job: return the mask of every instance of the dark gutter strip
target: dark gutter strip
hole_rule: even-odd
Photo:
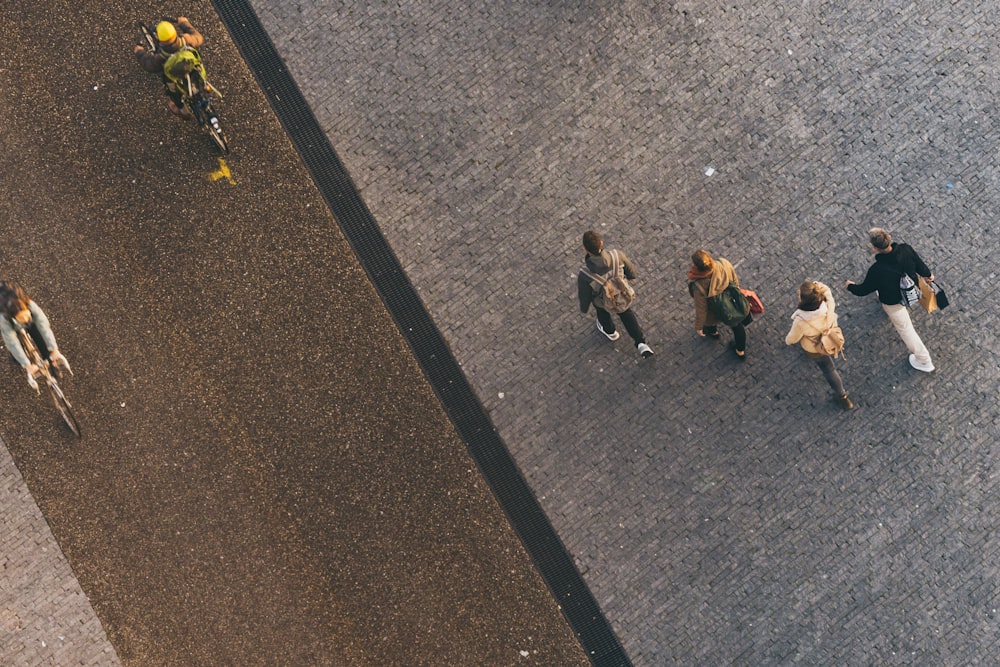
[[[213,0],[214,6],[296,148],[348,240],[410,346],[460,436],[465,443],[594,665],[618,667],[632,665],[621,645],[487,415],[353,183],[247,0]]]

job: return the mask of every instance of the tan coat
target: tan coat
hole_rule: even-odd
[[[709,276],[689,281],[689,290],[694,301],[695,311],[695,328],[699,330],[707,326],[715,326],[720,323],[707,306],[707,299],[722,293],[731,282],[739,287],[739,281],[733,266],[728,260],[720,257],[714,259],[713,271]]]

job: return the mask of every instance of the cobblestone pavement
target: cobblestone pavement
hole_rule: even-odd
[[[255,8],[613,625],[636,664],[988,664],[998,652],[998,454],[1000,362],[996,309],[981,304],[995,293],[999,239],[992,220],[998,207],[1000,12],[991,4],[914,2],[714,3],[710,2],[348,3],[327,0],[253,0]],[[905,349],[874,300],[846,295],[842,281],[861,278],[868,263],[864,231],[875,221],[916,247],[948,289],[954,304],[944,313],[914,317],[939,369],[928,376],[908,368]],[[657,356],[643,363],[625,339],[609,344],[576,309],[574,281],[583,230],[593,227],[628,252],[640,270],[638,313]],[[769,308],[750,329],[749,359],[740,366],[724,344],[695,338],[684,278],[690,252],[700,246],[728,257]],[[783,342],[798,283],[808,275],[833,284],[849,346],[841,370],[858,409],[839,413],[814,365]]]
[[[0,657],[6,665],[54,665],[107,666],[120,664],[114,650],[38,507],[32,498],[4,443],[0,441],[0,575]]]

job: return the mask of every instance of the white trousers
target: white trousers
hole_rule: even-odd
[[[917,362],[924,364],[932,364],[930,354],[914,328],[907,308],[902,305],[891,305],[881,304],[900,337],[910,352],[915,355]]]

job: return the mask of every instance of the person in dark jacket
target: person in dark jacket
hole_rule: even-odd
[[[156,50],[148,51],[142,46],[135,46],[134,53],[141,68],[150,73],[161,74],[170,111],[180,117],[190,120],[193,116],[183,108],[181,94],[178,88],[164,73],[164,64],[173,55],[186,48],[197,49],[203,44],[204,38],[186,17],[178,17],[175,23],[165,20],[158,23],[155,29],[158,44]]]
[[[595,231],[587,231],[583,237],[583,244],[586,251],[585,266],[578,274],[578,293],[581,312],[586,314],[592,304],[596,312],[598,330],[610,340],[614,341],[620,337],[610,313],[605,307],[603,285],[599,280],[595,280],[593,276],[602,278],[611,277],[612,266],[616,265],[627,280],[634,280],[636,276],[635,268],[624,253],[619,250],[605,250],[602,238]],[[646,342],[643,332],[631,307],[618,315],[642,357],[647,358],[653,355],[652,349]]]
[[[700,249],[692,254],[692,265],[687,272],[688,290],[694,302],[695,312],[695,320],[694,325],[699,336],[719,339],[720,335],[718,328],[719,322],[709,306],[708,299],[722,293],[732,283],[739,288],[739,279],[732,264],[723,257],[714,258],[706,250]],[[734,338],[734,351],[739,359],[745,359],[747,344],[746,326],[752,321],[752,316],[748,312],[746,319],[732,327]]]
[[[905,272],[916,284],[921,276],[933,282],[934,276],[922,259],[908,244],[893,243],[890,234],[883,228],[871,228],[869,232],[869,240],[875,253],[875,262],[869,269],[863,282],[859,284],[849,280],[845,283],[848,291],[857,296],[864,296],[877,291],[880,303],[909,351],[909,364],[916,369],[927,373],[935,370],[930,354],[914,328],[907,308],[902,303],[899,281]]]

